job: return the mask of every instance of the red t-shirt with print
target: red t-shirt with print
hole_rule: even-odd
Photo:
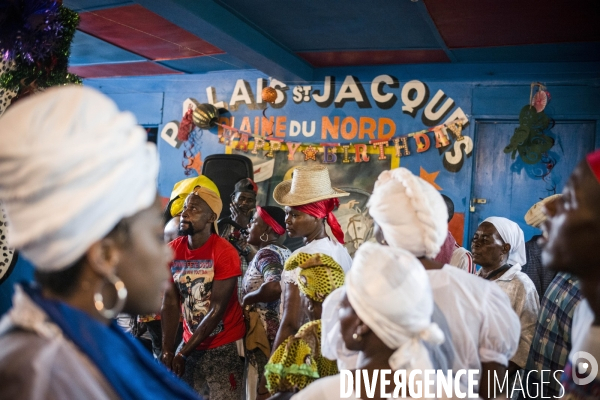
[[[188,248],[187,236],[182,236],[169,243],[174,252],[174,258],[170,266],[173,281],[179,289],[184,330],[183,339],[187,343],[202,320],[209,311],[213,280],[224,280],[241,275],[240,259],[236,249],[224,239],[213,233],[206,243],[198,249],[192,250]],[[215,348],[235,341],[245,336],[245,326],[242,310],[238,300],[236,287],[227,306],[223,319],[211,334],[198,346],[197,350],[205,350]]]

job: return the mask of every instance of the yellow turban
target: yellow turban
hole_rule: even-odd
[[[171,217],[178,216],[182,212],[185,199],[191,193],[196,186],[199,186],[207,189],[215,193],[220,197],[219,190],[212,180],[202,174],[200,177],[188,178],[178,182],[175,184],[171,193],[170,201],[173,201],[170,210]],[[173,202],[176,197],[177,199]]]
[[[326,297],[337,288],[343,286],[345,277],[344,272],[340,265],[329,256],[324,254],[316,254],[298,253],[289,258],[285,264],[284,270],[292,270],[296,268],[300,269],[298,276],[298,286],[300,291],[305,295],[314,301],[323,302]]]

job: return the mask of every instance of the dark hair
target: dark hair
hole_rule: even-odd
[[[285,215],[286,215],[284,210],[278,207],[272,206],[263,206],[262,209],[268,214],[284,229],[286,228],[285,221]]]
[[[448,223],[453,218],[454,212],[454,204],[452,200],[447,196],[443,194],[442,195],[442,196],[446,204],[446,205],[448,212]]]
[[[67,268],[57,271],[35,271],[35,280],[44,288],[49,290],[53,293],[60,296],[68,296],[74,292],[80,279],[86,259],[85,253],[77,260]],[[123,218],[104,238],[113,238],[121,245],[128,245],[130,238],[130,232],[128,218]]]

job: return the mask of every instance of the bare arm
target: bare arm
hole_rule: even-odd
[[[494,362],[489,362],[487,363],[482,363],[482,366],[479,385],[479,396],[483,399],[490,399],[489,395],[493,393],[500,393],[499,387],[494,390],[494,374],[498,377],[498,381],[501,383],[507,369],[504,365]]]
[[[281,286],[280,282],[274,281],[265,283],[259,287],[256,291],[249,293],[244,297],[242,305],[245,306],[254,304],[260,302],[271,302],[275,301],[279,299],[281,295]]]
[[[290,336],[296,334],[298,330],[301,326],[303,314],[302,312],[300,294],[298,287],[292,283],[286,283],[284,289],[284,300],[283,313],[280,326],[273,345],[273,350],[277,348],[282,342]]]
[[[180,316],[180,298],[178,290],[174,282],[165,292],[163,299],[161,311],[162,344],[162,360],[170,369],[175,349],[175,339]]]

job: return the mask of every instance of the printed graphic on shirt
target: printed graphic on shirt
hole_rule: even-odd
[[[171,273],[181,295],[181,305],[183,318],[186,329],[192,334],[210,310],[210,303],[214,273],[214,265],[212,260],[175,260],[171,266]],[[221,321],[211,336],[215,335],[223,330],[223,322]]]

